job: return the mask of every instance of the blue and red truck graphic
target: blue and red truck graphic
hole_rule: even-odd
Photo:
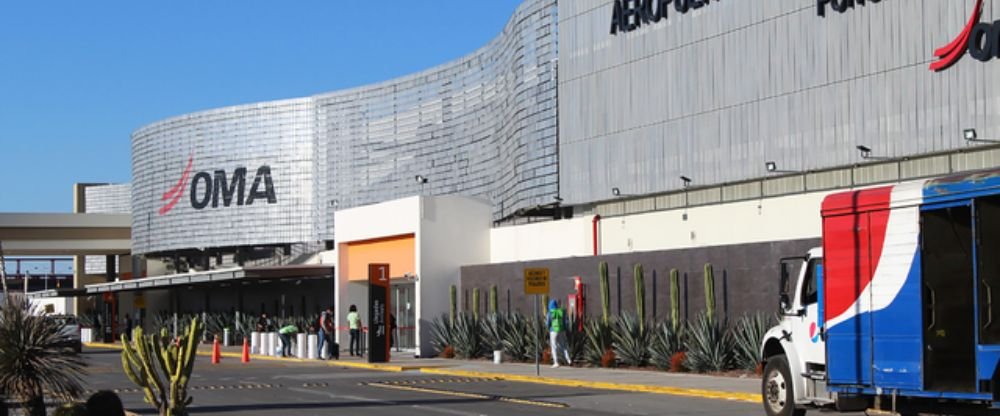
[[[1000,169],[830,194],[822,202],[822,245],[804,256],[781,259],[781,322],[767,333],[760,352],[765,374],[761,386],[765,409],[769,415],[802,415],[811,406],[894,414],[943,413],[996,414],[1000,403],[1000,307],[991,305],[995,295],[1000,297]],[[790,272],[794,263],[801,265],[795,277]]]

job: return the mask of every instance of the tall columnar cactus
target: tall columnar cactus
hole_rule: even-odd
[[[645,321],[645,292],[643,268],[641,264],[635,264],[634,269],[635,299],[637,317],[639,320],[639,327],[640,331],[644,331]]]
[[[479,317],[480,303],[480,291],[478,287],[473,289],[472,304],[473,302],[473,316],[474,320],[478,321]]]
[[[188,414],[186,408],[192,401],[192,397],[188,396],[186,391],[196,356],[198,343],[204,330],[204,324],[194,317],[185,333],[172,342],[165,327],[159,334],[144,335],[141,327],[134,329],[131,342],[124,333],[122,339],[123,350],[121,355],[123,368],[128,378],[143,390],[146,402],[156,407],[161,416],[183,416]]]
[[[450,327],[454,328],[456,316],[457,304],[457,287],[454,285],[450,285],[450,308],[449,323]]]
[[[601,294],[603,324],[608,325],[610,306],[609,279],[607,262],[603,261],[599,265],[600,284]]]
[[[492,285],[490,289],[489,300],[489,314],[497,314],[498,298],[498,289],[496,285]]]
[[[704,267],[704,279],[706,311],[707,316],[710,322],[715,322],[715,307],[714,284],[714,275],[711,263],[706,263]]]
[[[680,302],[679,298],[680,294],[679,285],[679,271],[676,269],[671,269],[670,274],[670,291],[671,323],[674,333],[677,333],[680,323]]]

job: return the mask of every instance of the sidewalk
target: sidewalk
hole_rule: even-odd
[[[757,403],[761,402],[760,379],[749,377],[743,378],[641,370],[627,370],[584,367],[562,367],[554,369],[545,365],[541,365],[541,376],[535,376],[535,364],[512,363],[494,364],[488,361],[449,359],[417,359],[409,355],[395,356],[391,363],[369,363],[363,359],[342,354],[341,360],[313,360],[252,355],[251,360],[299,362],[314,362],[319,365],[397,372],[416,371],[426,374],[461,377],[492,378],[510,381],[583,388],[672,395]],[[222,347],[222,355],[227,359],[241,359],[242,347]],[[121,349],[120,344],[87,343],[87,347]],[[199,355],[210,355],[212,346],[204,343],[199,348]]]

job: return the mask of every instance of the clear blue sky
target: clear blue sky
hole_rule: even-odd
[[[4,2],[0,7],[0,177],[0,212],[70,212],[73,182],[128,182],[130,178],[130,133],[138,127],[168,117],[221,106],[303,96],[390,79],[441,64],[470,53],[498,35],[521,0],[457,0],[165,1],[34,1]]]

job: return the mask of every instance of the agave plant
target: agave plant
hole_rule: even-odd
[[[684,325],[679,323],[676,325],[669,321],[661,321],[655,328],[651,336],[650,351],[650,361],[653,365],[662,370],[666,370],[672,368],[672,359],[675,354],[684,350]]]
[[[506,333],[507,319],[505,314],[491,313],[482,320],[482,330],[485,344],[489,350],[503,350],[503,341]]]
[[[48,394],[66,399],[76,399],[83,393],[82,379],[85,363],[79,356],[65,346],[70,341],[58,322],[38,315],[27,300],[8,297],[0,308],[0,391],[9,397],[24,403],[25,413],[31,415],[46,415],[44,396]]]
[[[451,325],[449,323],[451,319],[447,316],[442,316],[433,320],[431,326],[432,344],[436,352],[440,354],[453,344]]]
[[[592,365],[597,366],[602,366],[602,359],[607,351],[612,350],[614,344],[612,327],[614,320],[609,320],[608,324],[602,320],[591,320],[585,325],[587,340],[584,356],[585,360]]]
[[[511,360],[518,361],[526,361],[533,360],[534,355],[535,341],[531,336],[534,323],[519,313],[512,313],[507,319],[502,340],[503,349]]]
[[[735,346],[734,360],[736,367],[747,370],[756,370],[757,366],[760,361],[759,354],[759,348],[767,331],[775,324],[776,320],[773,314],[761,312],[751,315],[745,315],[739,319],[733,329],[733,335]]]
[[[457,357],[468,359],[482,357],[487,349],[486,341],[479,321],[470,313],[463,312],[456,317],[455,324],[452,333],[453,346]]]
[[[584,361],[585,354],[588,340],[585,328],[581,324],[581,322],[571,315],[568,320],[568,326],[564,331],[566,338],[566,347],[573,362],[580,362]]]
[[[639,367],[645,366],[649,363],[650,357],[649,345],[650,335],[643,324],[641,319],[634,315],[629,314],[625,314],[618,319],[613,331],[614,349],[617,359],[623,364],[628,366]]]
[[[723,371],[732,368],[734,344],[733,338],[726,326],[706,314],[700,314],[690,325],[687,338],[686,365],[688,369],[696,372]]]

